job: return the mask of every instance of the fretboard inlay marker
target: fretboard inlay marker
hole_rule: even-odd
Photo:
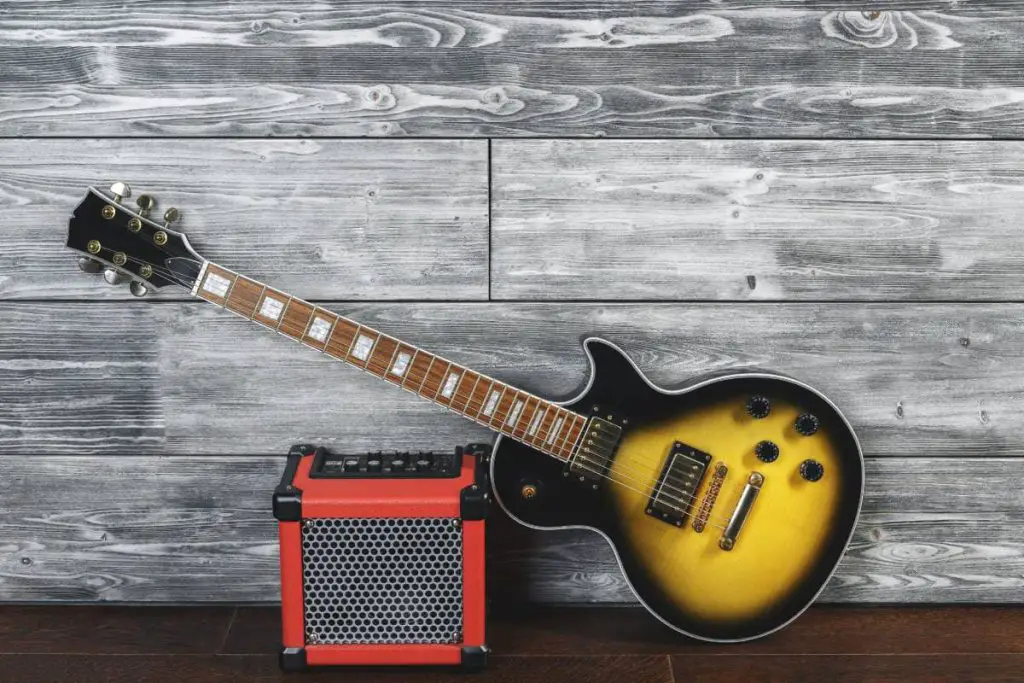
[[[440,395],[445,398],[451,398],[455,390],[457,384],[461,376],[461,374],[457,372],[451,372],[448,376],[442,389]]]
[[[399,352],[390,369],[390,373],[401,378],[405,373],[409,365],[412,356],[405,352]]]
[[[517,400],[513,408],[505,422],[506,425],[514,428],[524,404],[523,400]]]
[[[482,413],[486,416],[490,417],[493,413],[496,407],[501,394],[501,392],[494,390],[490,395],[483,409]]]
[[[360,360],[364,361],[368,359],[374,345],[374,341],[371,337],[364,335],[359,335],[353,347],[351,354],[354,357]]]
[[[206,278],[202,288],[204,290],[219,298],[224,298],[227,294],[232,282],[226,278],[214,273],[209,273]]]

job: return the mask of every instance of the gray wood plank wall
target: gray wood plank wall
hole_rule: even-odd
[[[624,346],[655,381],[669,384],[712,369],[764,366],[802,377],[836,399],[858,429],[869,459],[865,514],[852,547],[822,599],[833,602],[1021,602],[1024,598],[1024,497],[1024,298],[1022,294],[1024,178],[1021,2],[877,2],[866,12],[823,0],[778,0],[774,3],[565,0],[370,3],[188,2],[168,0],[128,5],[79,1],[0,3],[0,468],[0,601],[276,601],[276,547],[268,500],[288,444],[307,440],[342,448],[441,448],[489,437],[477,427],[177,292],[141,301],[78,272],[62,245],[67,216],[88,185],[123,179],[184,211],[183,228],[205,256],[545,396],[567,396],[586,377],[579,337],[599,333]],[[604,541],[585,532],[533,533],[500,519],[492,525],[490,569],[503,595],[552,603],[632,600]],[[350,135],[417,139],[339,139]]]

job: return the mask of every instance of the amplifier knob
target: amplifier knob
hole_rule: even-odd
[[[803,413],[797,417],[794,425],[797,432],[804,436],[810,436],[814,434],[819,430],[820,424],[819,419],[811,413]]]
[[[756,419],[762,419],[768,416],[771,409],[771,405],[769,399],[762,395],[751,395],[746,402],[746,410],[749,415]]]
[[[799,471],[802,478],[810,482],[815,482],[821,479],[824,473],[824,468],[820,463],[812,459],[804,460],[799,467]]]
[[[416,461],[415,465],[417,470],[422,471],[428,470],[431,465],[431,461],[425,458],[421,458]]]
[[[399,470],[405,468],[405,461],[400,458],[396,458],[391,461],[391,466],[392,470]]]
[[[359,458],[349,458],[344,460],[343,469],[347,472],[351,472],[358,471],[359,467]]]
[[[381,460],[375,457],[367,460],[367,470],[371,472],[379,472],[381,469]]]
[[[779,446],[770,440],[765,440],[756,444],[755,449],[756,457],[761,461],[767,463],[774,462],[779,456]]]

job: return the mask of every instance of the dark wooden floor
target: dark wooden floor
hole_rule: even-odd
[[[494,651],[488,671],[471,677],[443,670],[412,669],[323,671],[306,676],[313,681],[526,681],[540,683],[551,681],[648,683],[716,681],[741,681],[914,682],[1021,681],[1024,677],[1024,609],[1008,607],[836,607],[816,607],[785,631],[748,645],[718,646],[695,643],[676,636],[637,608],[551,608],[491,619],[489,639]],[[220,682],[302,680],[302,675],[284,675],[277,669],[278,612],[266,607],[68,607],[0,606],[0,681],[27,683],[61,681],[153,682],[207,681]]]

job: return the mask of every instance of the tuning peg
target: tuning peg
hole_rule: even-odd
[[[155,198],[150,195],[142,194],[137,197],[136,202],[139,209],[139,214],[143,217],[147,217],[150,211],[156,204]]]
[[[130,186],[126,183],[122,182],[116,182],[109,187],[111,192],[114,196],[114,202],[119,203],[123,197],[129,197],[131,194]]]
[[[112,268],[106,268],[103,272],[104,279],[108,284],[117,285],[123,282],[123,276],[116,270]]]
[[[87,257],[81,257],[78,261],[79,268],[84,272],[92,274],[98,273],[103,268],[102,263],[99,262]]]
[[[149,291],[147,286],[140,282],[133,280],[130,285],[130,290],[133,295],[137,297],[144,297]]]
[[[165,211],[164,216],[164,222],[163,227],[168,228],[171,223],[180,220],[180,211],[172,206]]]

